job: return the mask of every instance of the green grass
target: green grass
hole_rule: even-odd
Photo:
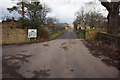
[[[49,39],[53,39],[57,37],[67,31],[68,30],[62,30],[62,31],[55,33],[49,36]]]
[[[88,31],[96,31],[96,29],[87,29],[89,30],[85,30]]]
[[[120,33],[117,35],[120,36]]]
[[[80,30],[74,30],[75,33],[77,33],[79,38],[84,38],[84,33],[79,31]]]
[[[84,37],[84,32],[82,32],[78,30],[74,30],[74,32],[78,34],[78,37],[83,39]],[[96,29],[88,29],[90,30],[86,30],[86,33],[85,38],[87,39],[89,36],[89,32],[92,31],[96,31]]]

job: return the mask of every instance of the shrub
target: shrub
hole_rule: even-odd
[[[96,40],[101,41],[104,43],[111,45],[113,45],[117,47],[119,50],[120,48],[120,37],[115,35],[109,34],[98,32],[96,36]]]
[[[40,27],[38,29],[38,38],[41,38],[48,39],[49,35],[49,33],[47,29]]]

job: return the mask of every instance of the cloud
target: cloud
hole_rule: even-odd
[[[59,22],[62,23],[72,23],[76,17],[75,16],[75,12],[79,10],[83,5],[84,7],[85,2],[93,1],[94,3],[94,1],[98,3],[98,0],[40,0],[42,4],[46,4],[50,9],[51,7],[51,12],[47,14],[49,15],[46,16],[54,17],[58,18]],[[12,16],[17,18],[21,15],[18,15],[18,13],[9,14],[7,10],[8,7],[12,7],[14,5],[19,1],[17,0],[12,1],[10,0],[0,0],[0,12],[2,12],[2,14],[0,14],[0,20],[4,18],[6,18],[6,16],[12,17]],[[102,14],[106,16],[108,14],[107,11],[100,11]],[[97,5],[100,7],[98,8],[105,9],[102,5]],[[85,7],[87,7],[86,5]]]
[[[49,7],[53,10],[49,13],[48,14],[47,16],[50,16],[58,18],[60,22],[71,23],[74,21],[75,17],[75,15],[74,15],[76,11],[78,11],[81,5],[83,5],[83,3],[79,3],[79,5],[75,3],[71,2],[73,3],[66,3],[65,0],[59,1],[58,2],[54,0],[55,1],[51,1],[49,0],[48,2],[44,2],[47,6],[48,4],[48,8]]]
[[[83,0],[85,1],[81,0],[45,0],[41,2],[44,3],[53,10],[49,13],[48,14],[47,16],[50,16],[55,17],[59,19],[59,21],[65,23],[63,22],[68,23],[72,23],[76,17],[75,16],[76,11],[78,11],[83,5],[86,9],[88,7],[84,5],[86,4],[85,3],[89,2],[90,1],[98,3],[97,4],[97,9],[100,9],[100,13],[101,13],[105,16],[107,16],[108,12],[104,9],[106,8],[102,6],[98,0],[94,1],[96,0]]]
[[[0,20],[3,20],[7,18],[12,18],[13,17],[18,18],[20,16],[17,12],[11,13],[8,12],[7,8],[9,8],[15,5],[17,5],[15,4],[19,1],[13,0],[15,1],[7,0],[0,0]]]
[[[63,5],[59,6],[51,6],[52,9],[51,13],[48,14],[48,16],[52,16],[57,18],[61,21],[59,22],[64,22],[71,23],[75,17],[74,16],[75,11],[76,11],[80,8],[74,7],[69,6],[71,5]]]

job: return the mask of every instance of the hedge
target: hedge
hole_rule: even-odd
[[[118,36],[110,34],[98,32],[96,35],[96,40],[101,41],[108,44],[115,44],[116,48],[117,46],[120,51],[120,36]]]

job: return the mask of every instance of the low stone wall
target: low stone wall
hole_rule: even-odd
[[[20,43],[24,43],[29,41],[27,34],[27,30],[24,29],[20,29],[16,28],[14,29],[2,29],[2,44],[11,44]]]
[[[94,40],[98,31],[93,29],[94,30],[86,30],[86,39],[89,40]]]
[[[95,39],[96,34],[98,31],[94,29],[86,30],[79,29],[79,31],[83,33],[84,39],[91,40]]]
[[[3,21],[2,24],[2,30],[1,28],[2,34],[2,44],[13,44],[20,43],[24,43],[29,41],[27,34],[27,29],[21,29],[17,28],[19,22],[15,21],[16,20],[13,20],[9,21]]]

